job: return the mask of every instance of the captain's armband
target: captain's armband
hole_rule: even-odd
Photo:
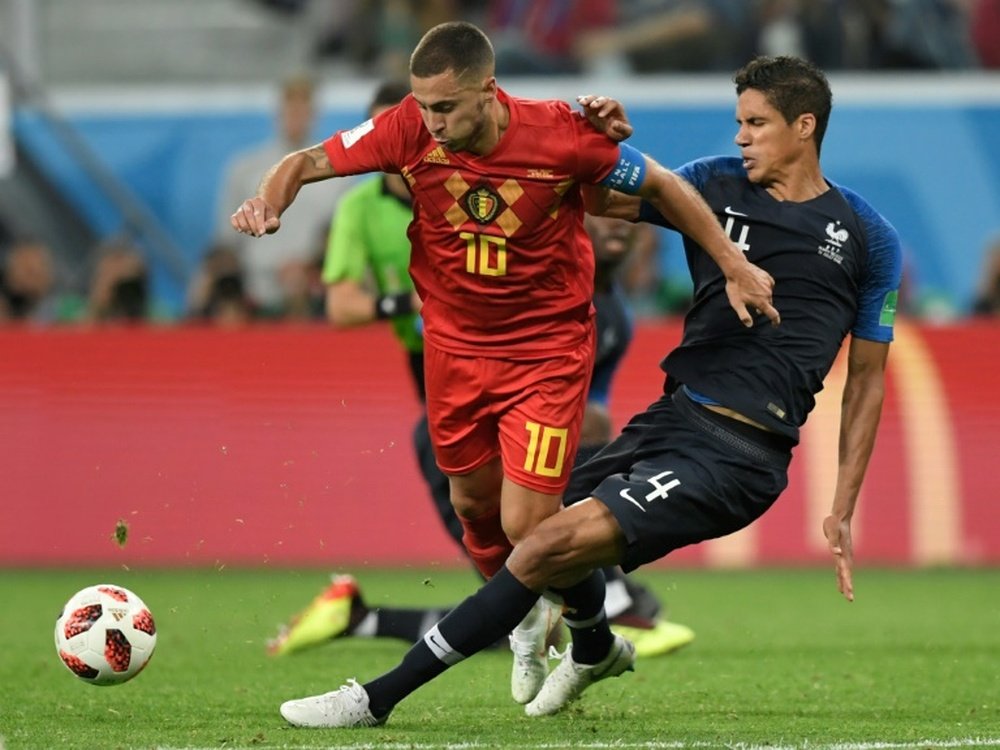
[[[646,172],[646,158],[644,154],[628,144],[622,144],[618,147],[620,152],[618,161],[613,169],[599,184],[603,186],[629,194],[636,194],[644,180]]]

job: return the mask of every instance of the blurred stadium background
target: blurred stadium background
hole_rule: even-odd
[[[865,194],[901,232],[907,252],[907,284],[882,429],[861,503],[856,542],[862,565],[1000,565],[1000,516],[995,511],[1000,412],[996,375],[1000,338],[996,317],[971,314],[984,288],[991,246],[1000,230],[1000,76],[997,70],[999,0],[763,0],[699,2],[426,2],[287,0],[0,0],[0,255],[28,236],[51,248],[57,313],[0,323],[0,450],[8,500],[0,505],[0,528],[11,531],[0,555],[4,566],[108,564],[329,566],[463,563],[431,511],[409,445],[416,412],[402,357],[387,330],[333,331],[320,320],[271,320],[223,330],[188,318],[186,292],[212,242],[223,170],[236,153],[273,135],[277,88],[286,76],[307,71],[318,81],[320,111],[314,140],[359,121],[379,79],[396,74],[421,30],[444,17],[471,18],[489,28],[500,47],[540,54],[502,57],[501,86],[518,95],[567,98],[586,92],[610,93],[625,102],[636,125],[635,145],[671,167],[706,153],[733,153],[733,94],[728,72],[755,51],[807,53],[829,70],[836,102],[823,154],[826,175]],[[844,369],[837,365],[806,431],[788,493],[764,523],[739,535],[677,554],[671,564],[730,566],[827,563],[818,523],[830,501],[836,458],[837,396]],[[664,235],[643,284],[632,289],[640,329],[612,394],[617,425],[653,397],[660,382],[655,363],[679,334],[677,295],[683,296],[684,268],[677,242]],[[102,246],[125,240],[140,252],[149,276],[142,318],[127,325],[80,322]],[[119,518],[132,529],[125,549],[111,540]],[[635,28],[658,32],[649,51]],[[517,16],[531,6],[554,14]]]

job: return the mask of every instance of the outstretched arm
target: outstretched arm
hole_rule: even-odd
[[[750,263],[724,232],[713,212],[698,192],[685,180],[646,156],[646,175],[638,194],[647,200],[679,231],[691,238],[711,256],[725,276],[727,298],[743,324],[748,327],[754,325],[750,309],[763,313],[776,325],[780,323],[780,316],[772,303],[774,280],[767,272]]]
[[[256,196],[244,200],[231,216],[231,224],[236,231],[258,237],[276,232],[280,227],[280,216],[294,200],[303,185],[337,176],[321,143],[287,155],[267,172],[261,181]]]
[[[326,297],[326,309],[327,319],[337,327],[350,327],[364,325],[382,318],[391,318],[420,311],[422,304],[417,292],[403,292],[378,296],[368,291],[358,282],[346,279],[327,286]]]
[[[652,203],[675,228],[693,239],[716,261],[726,278],[726,293],[731,305],[745,326],[753,326],[753,318],[748,307],[766,315],[774,325],[780,324],[780,315],[772,305],[773,278],[761,269],[748,262],[743,254],[726,236],[711,210],[697,191],[684,180],[646,156],[646,177],[637,195],[625,195],[602,186],[588,186],[583,189],[584,206],[589,213],[633,220],[638,217],[641,196]],[[592,126],[615,141],[623,141],[634,132],[622,104],[613,98],[599,95],[583,95],[577,99]]]
[[[870,341],[852,337],[848,354],[848,372],[842,400],[838,474],[831,514],[823,520],[823,530],[834,558],[838,589],[849,602],[854,600],[852,575],[853,559],[851,523],[860,489],[874,445],[884,396],[884,377],[889,344]]]

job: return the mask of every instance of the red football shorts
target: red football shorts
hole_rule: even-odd
[[[533,360],[515,360],[455,355],[441,351],[425,340],[426,405],[431,438],[437,462],[444,473],[456,475],[467,474],[500,454],[505,476],[519,485],[548,494],[561,494],[567,485],[578,445],[581,425],[593,366],[594,341],[590,338],[574,352]]]

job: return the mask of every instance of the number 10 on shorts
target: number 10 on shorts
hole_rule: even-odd
[[[529,439],[524,466],[525,470],[545,477],[556,477],[562,474],[566,450],[568,432],[567,428],[556,428],[529,421],[524,424],[529,434]]]

